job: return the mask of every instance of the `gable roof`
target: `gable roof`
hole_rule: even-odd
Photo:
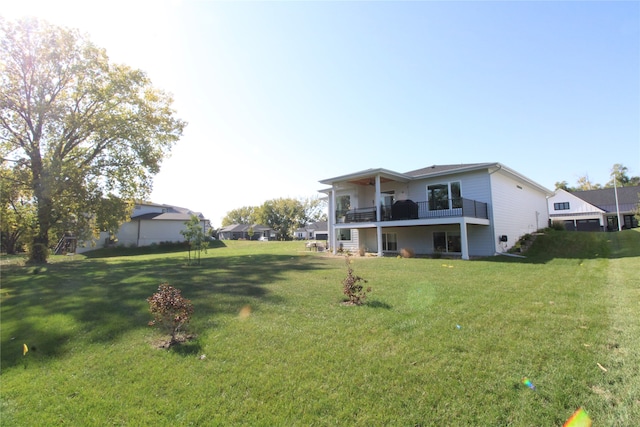
[[[604,188],[600,189],[583,191],[577,191],[570,193],[575,196],[607,212],[616,212],[615,188]],[[640,186],[631,186],[627,187],[621,187],[617,188],[618,198],[618,204],[620,211],[632,211],[637,207],[639,202]]]
[[[160,212],[148,212],[143,214],[130,216],[132,220],[164,220],[185,221],[189,221],[192,215],[197,216],[201,221],[206,220],[204,216],[201,212],[196,212],[189,209],[171,205],[163,204],[159,204],[148,202],[137,202],[136,206],[145,206],[157,208],[161,210]]]

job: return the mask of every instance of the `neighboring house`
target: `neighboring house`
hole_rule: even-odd
[[[625,229],[638,227],[638,222],[635,216],[635,212],[638,207],[640,190],[640,186],[632,186],[628,187],[608,188],[593,190],[568,192],[559,188],[547,202],[551,221],[562,221],[567,230],[588,231],[618,231],[618,213],[619,211],[621,228]]]
[[[381,256],[387,253],[397,253],[403,248],[410,248],[417,254],[444,253],[467,259],[478,256],[487,256],[506,251],[522,236],[548,226],[547,198],[552,192],[515,171],[499,163],[478,163],[457,165],[437,165],[404,173],[383,169],[370,169],[319,181],[331,187],[320,191],[329,197],[329,244],[334,253],[339,249],[374,252]]]
[[[236,240],[240,239],[253,240],[275,240],[277,236],[274,230],[266,226],[258,224],[249,225],[247,224],[232,224],[222,228],[218,232],[218,238],[221,240]]]
[[[296,229],[294,233],[294,238],[300,240],[328,240],[328,225],[326,221],[322,221],[309,224],[304,227]]]
[[[180,232],[186,229],[185,222],[189,221],[192,215],[196,215],[199,219],[204,233],[208,233],[211,223],[199,212],[195,212],[188,209],[170,205],[141,202],[135,204],[130,220],[122,224],[115,236],[114,244],[130,247],[145,246],[167,242],[181,242],[186,240]],[[109,233],[101,231],[99,241],[83,242],[77,246],[76,252],[81,253],[109,244],[111,240]]]

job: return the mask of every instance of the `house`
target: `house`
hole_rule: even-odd
[[[639,226],[635,214],[639,202],[640,186],[630,186],[628,187],[606,188],[593,190],[568,192],[559,188],[548,201],[549,216],[552,221],[562,221],[567,230],[588,231],[618,231],[618,212],[620,216],[620,228],[635,228]]]
[[[309,224],[304,227],[299,228],[295,230],[294,234],[294,238],[300,240],[328,240],[328,225],[326,221],[320,221]]]
[[[274,230],[266,226],[258,224],[248,225],[250,224],[232,224],[221,228],[218,232],[218,238],[221,240],[236,240],[240,239],[253,240],[275,240],[277,237]]]
[[[398,253],[402,248],[410,248],[417,254],[441,254],[459,256],[463,259],[479,256],[487,256],[506,251],[522,236],[548,226],[547,198],[554,193],[501,163],[476,163],[455,165],[436,165],[403,173],[380,168],[356,172],[319,181],[331,187],[319,191],[329,196],[329,245],[335,254],[338,249],[373,252],[379,256]]]
[[[75,251],[81,253],[112,242],[118,245],[132,247],[145,246],[167,242],[181,242],[186,240],[180,232],[186,229],[185,222],[189,221],[194,214],[198,217],[204,233],[207,234],[210,228],[210,222],[199,212],[195,212],[188,209],[170,205],[147,202],[139,202],[135,205],[129,221],[122,224],[113,237],[107,232],[101,232],[99,240],[91,242],[82,242]]]

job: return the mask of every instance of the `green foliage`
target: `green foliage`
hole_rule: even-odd
[[[550,228],[557,231],[565,231],[566,229],[563,221],[561,221],[555,220],[551,222],[551,226]]]
[[[21,191],[34,203],[36,219],[33,233],[30,257],[32,262],[46,262],[51,232],[56,236],[68,231],[83,237],[106,224],[110,227],[122,220],[127,201],[144,197],[150,192],[152,176],[159,171],[161,161],[181,135],[186,123],[174,117],[171,97],[153,87],[146,74],[123,65],[109,63],[106,52],[75,31],[58,27],[33,19],[26,19],[14,23],[0,20],[0,157],[11,164],[15,176],[21,176]]]
[[[345,255],[345,262],[347,269],[347,276],[342,280],[343,288],[343,293],[347,296],[349,304],[358,305],[362,305],[367,296],[368,293],[372,291],[370,287],[364,289],[363,283],[367,284],[367,280],[359,276],[354,274],[352,266],[353,261],[349,255]]]
[[[27,173],[22,167],[8,168],[3,164],[0,168],[0,238],[2,250],[8,254],[15,254],[25,248],[28,241],[32,238],[33,232],[36,226],[36,210],[34,202],[30,196],[30,192],[24,184]]]
[[[188,258],[188,263],[191,264],[192,260],[191,255],[191,251],[194,250],[194,260],[196,264],[200,264],[202,250],[206,253],[209,243],[208,239],[203,230],[203,227],[199,219],[196,215],[192,215],[189,221],[185,222],[186,229],[179,232],[185,237],[189,245]]]
[[[229,211],[225,216],[222,221],[222,225],[223,227],[234,224],[247,224],[245,225],[255,224],[258,222],[258,218],[257,207],[249,207],[245,206],[240,208]]]
[[[279,240],[291,240],[295,229],[304,225],[305,217],[304,205],[298,200],[290,198],[280,198],[267,201],[259,208],[258,218],[259,222],[273,229],[277,233]]]
[[[326,212],[326,202],[316,197],[301,200],[290,198],[281,198],[265,201],[261,206],[255,207],[244,207],[230,211],[226,215],[223,219],[222,226],[234,224],[259,224],[267,226],[271,228],[277,233],[279,240],[292,240],[295,229],[313,222],[322,221],[327,219]]]
[[[147,299],[150,312],[154,315],[154,320],[148,325],[158,325],[160,328],[171,336],[170,344],[177,343],[177,335],[181,328],[189,322],[194,310],[193,306],[190,300],[183,298],[180,290],[165,283],[160,285],[157,292]]]

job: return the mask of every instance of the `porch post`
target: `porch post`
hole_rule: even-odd
[[[376,216],[376,221],[382,221],[381,212],[381,203],[380,182],[380,176],[378,173],[375,178],[375,194]]]
[[[382,243],[382,227],[379,225],[376,226],[377,238],[377,256],[381,257],[383,256]]]
[[[329,243],[331,246],[333,255],[337,255],[337,244],[335,228],[336,219],[335,216],[336,215],[335,208],[336,199],[335,194],[336,192],[334,187],[330,191],[329,205],[328,220]]]
[[[467,226],[466,222],[463,218],[460,223],[461,243],[462,259],[465,260],[469,260],[468,240],[467,233]]]

